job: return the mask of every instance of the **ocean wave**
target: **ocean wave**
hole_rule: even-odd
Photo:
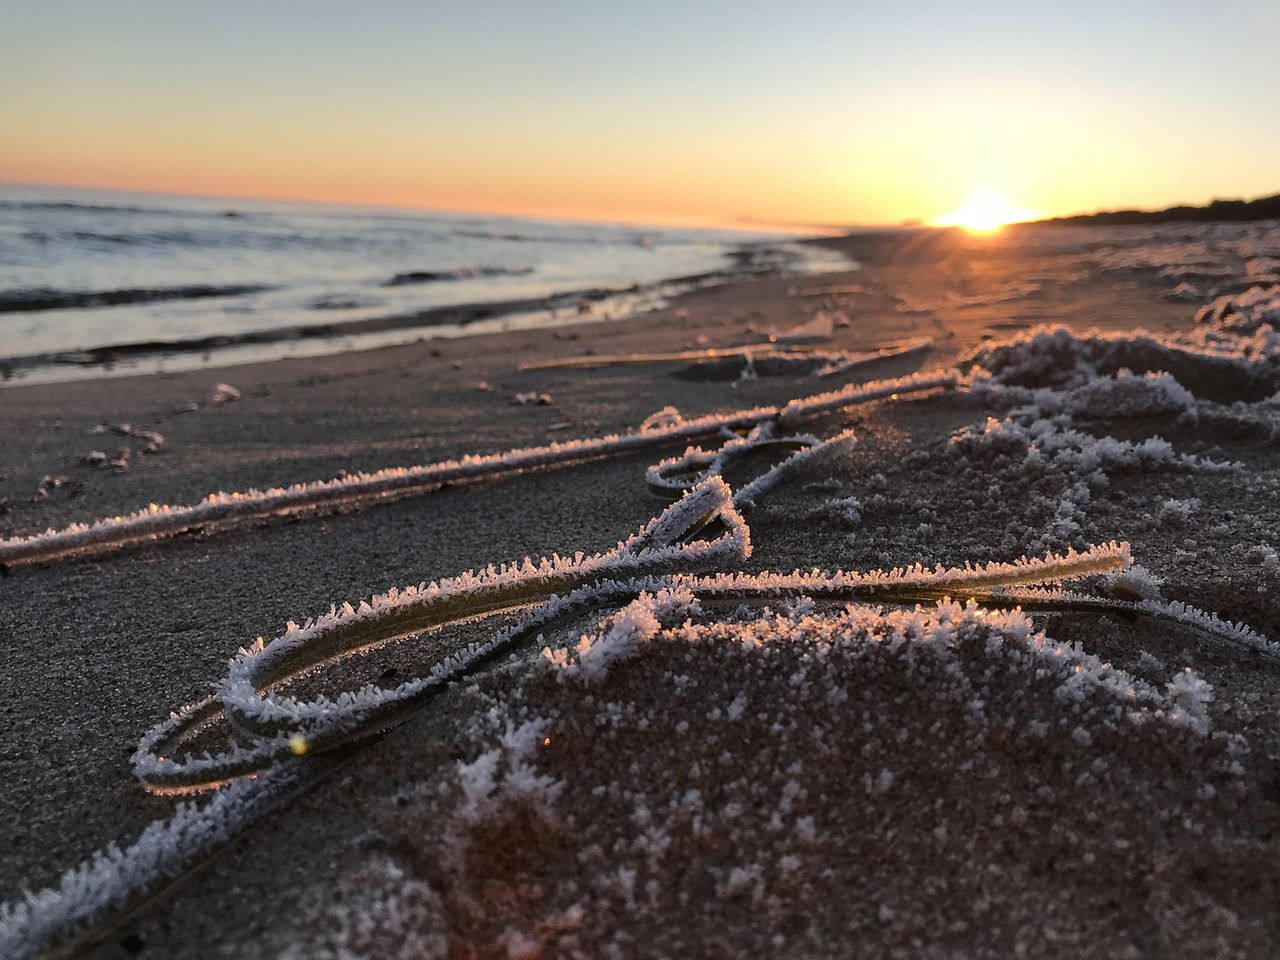
[[[84,203],[65,201],[46,201],[0,200],[0,210],[47,211],[65,211],[142,213],[165,212],[156,208],[131,205],[119,205]]]
[[[352,295],[332,294],[319,296],[312,299],[307,303],[308,308],[314,310],[349,310],[369,308],[379,305],[382,301],[378,299]]]
[[[454,229],[451,235],[459,237],[494,241],[551,244],[588,245],[629,244],[644,247],[650,247],[654,245],[656,238],[654,234],[642,232],[620,232],[615,230],[606,233],[579,235],[569,235],[541,234],[468,229]],[[669,238],[662,238],[663,245],[682,245],[698,241],[688,241]]]
[[[41,288],[0,291],[0,313],[28,312],[77,308],[89,308],[166,301],[238,296],[263,292],[273,288],[263,285],[186,285],[176,287],[154,288],[133,288],[93,291],[60,290]]]
[[[489,278],[507,276],[523,276],[533,273],[533,268],[527,267],[480,266],[482,267],[466,267],[443,271],[411,271],[399,273],[383,283],[383,287],[483,278]]]

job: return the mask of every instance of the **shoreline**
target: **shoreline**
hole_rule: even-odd
[[[595,287],[553,293],[540,297],[470,302],[345,321],[307,323],[176,340],[130,342],[70,350],[0,357],[0,388],[20,383],[61,382],[98,375],[142,375],[196,367],[191,355],[201,354],[198,367],[206,370],[292,355],[313,356],[398,345],[415,333],[418,339],[453,338],[506,330],[548,328],[593,320],[604,321],[642,316],[691,291],[733,283],[747,277],[768,274],[816,274],[857,266],[815,251],[833,249],[816,238],[801,238],[774,242],[747,242],[731,253],[731,265],[724,269],[624,287]]]

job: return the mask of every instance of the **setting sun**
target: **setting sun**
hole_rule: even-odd
[[[972,195],[957,210],[935,219],[934,224],[938,226],[958,226],[971,232],[985,233],[995,231],[1008,224],[1036,218],[1040,215],[1038,211],[1015,207],[1004,197],[994,192],[984,191]]]

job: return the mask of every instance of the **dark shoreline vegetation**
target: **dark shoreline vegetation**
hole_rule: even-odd
[[[1247,222],[1280,218],[1280,194],[1250,200],[1234,199],[1216,199],[1204,206],[1180,205],[1154,211],[1130,209],[1048,218],[1034,223],[1061,225],[1136,225],[1181,222]]]
[[[123,360],[160,354],[190,354],[225,348],[385,333],[394,331],[467,325],[482,321],[544,312],[554,317],[564,311],[583,321],[595,306],[615,299],[622,304],[656,305],[682,293],[750,276],[776,273],[789,267],[787,253],[770,244],[747,244],[731,255],[732,265],[727,269],[667,279],[658,283],[617,288],[601,287],[559,292],[546,296],[439,306],[404,313],[335,322],[318,322],[176,340],[151,340],[0,358],[0,378],[7,381],[18,371],[59,365],[104,366]],[[181,287],[158,290],[113,291],[62,295],[82,299],[54,306],[8,307],[0,295],[0,313],[77,306],[99,306],[150,302],[163,299],[224,296],[256,292],[269,288]],[[104,299],[113,294],[132,294],[132,299],[112,300]],[[413,279],[395,279],[394,284],[422,282],[416,274]]]

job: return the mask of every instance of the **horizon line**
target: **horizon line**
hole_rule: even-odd
[[[47,190],[65,190],[179,199],[214,200],[323,206],[406,213],[465,215],[618,226],[645,226],[692,230],[713,229],[750,232],[752,224],[761,228],[772,226],[796,233],[809,229],[826,233],[857,228],[838,224],[823,225],[758,219],[748,215],[727,216],[722,219],[672,216],[669,220],[650,215],[600,215],[531,213],[512,210],[420,205],[409,202],[398,204],[293,196],[243,194],[134,188],[76,183],[42,182],[0,178],[0,189],[12,187]]]

